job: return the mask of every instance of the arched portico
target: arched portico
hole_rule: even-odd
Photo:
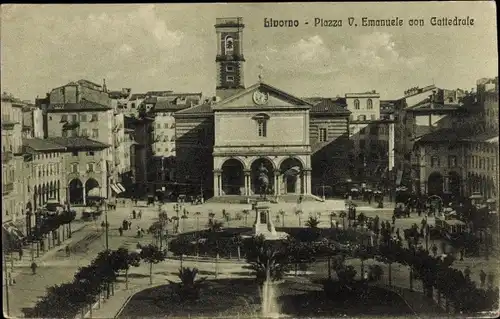
[[[68,186],[68,190],[69,202],[71,204],[80,204],[84,203],[85,204],[84,192],[84,188],[83,184],[80,179],[76,178],[71,180]]]
[[[245,195],[246,184],[246,180],[244,172],[244,164],[239,160],[234,158],[230,158],[223,163],[221,169],[222,173],[221,177],[222,187],[222,194],[227,195]]]
[[[300,160],[293,158],[288,158],[281,162],[279,169],[280,174],[279,177],[279,185],[278,194],[304,194],[304,175],[303,166]]]
[[[438,172],[434,172],[429,175],[428,180],[428,195],[440,195],[443,193],[443,189],[444,181],[443,176]]]
[[[449,192],[455,196],[460,196],[461,194],[461,182],[459,174],[456,172],[453,171],[449,173],[448,180],[448,188]]]

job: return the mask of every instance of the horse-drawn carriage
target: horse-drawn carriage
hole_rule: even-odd
[[[85,221],[88,221],[95,220],[100,216],[102,215],[102,210],[98,209],[94,209],[89,207],[87,207],[82,211],[82,215],[81,219]]]

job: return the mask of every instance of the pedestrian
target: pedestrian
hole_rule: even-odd
[[[19,260],[22,260],[23,254],[23,249],[20,247],[18,251],[19,255]]]
[[[130,221],[128,221],[128,228],[131,229],[132,222]]]
[[[396,230],[396,236],[399,237],[400,237],[400,230],[398,227]]]
[[[396,226],[392,226],[391,229],[391,234],[394,233],[395,227]]]
[[[36,274],[36,270],[38,266],[35,262],[32,262],[31,264],[32,274],[34,275]]]
[[[139,210],[138,217],[140,220],[142,217],[142,210]]]
[[[486,278],[486,274],[483,269],[482,271],[481,269],[480,273],[480,277],[481,287],[482,289],[485,285]]]
[[[132,212],[132,218],[135,219],[136,217],[136,212],[134,209]]]
[[[69,257],[70,255],[70,249],[68,244],[65,248],[66,256]]]
[[[435,244],[434,242],[431,248],[432,252],[434,256],[435,257],[436,257],[438,249],[436,245]]]
[[[45,251],[45,241],[43,238],[40,242],[40,249],[43,251]]]
[[[392,219],[392,224],[395,225],[396,218],[395,214],[393,214]]]
[[[489,289],[492,289],[494,284],[495,278],[494,272],[490,271],[487,276],[488,286]]]
[[[471,271],[469,266],[467,266],[464,271],[464,273],[465,279],[469,281],[470,279]]]
[[[119,227],[118,232],[119,230],[119,235],[122,236],[123,234],[123,228],[121,227]]]
[[[362,278],[366,281],[368,281],[368,271],[365,270],[364,273],[364,278]]]

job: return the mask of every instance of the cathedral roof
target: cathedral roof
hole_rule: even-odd
[[[317,103],[311,107],[310,111],[311,113],[320,114],[318,113],[325,114],[343,114],[347,115],[351,113],[348,109],[345,108],[345,99],[334,100],[330,98],[324,98],[318,103]]]

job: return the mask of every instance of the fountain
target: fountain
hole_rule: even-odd
[[[262,318],[281,318],[285,315],[280,314],[280,310],[277,301],[276,291],[271,279],[270,273],[269,260],[268,262],[268,266],[266,270],[266,279],[263,285],[262,292],[262,300],[261,304],[262,304],[261,312]]]

